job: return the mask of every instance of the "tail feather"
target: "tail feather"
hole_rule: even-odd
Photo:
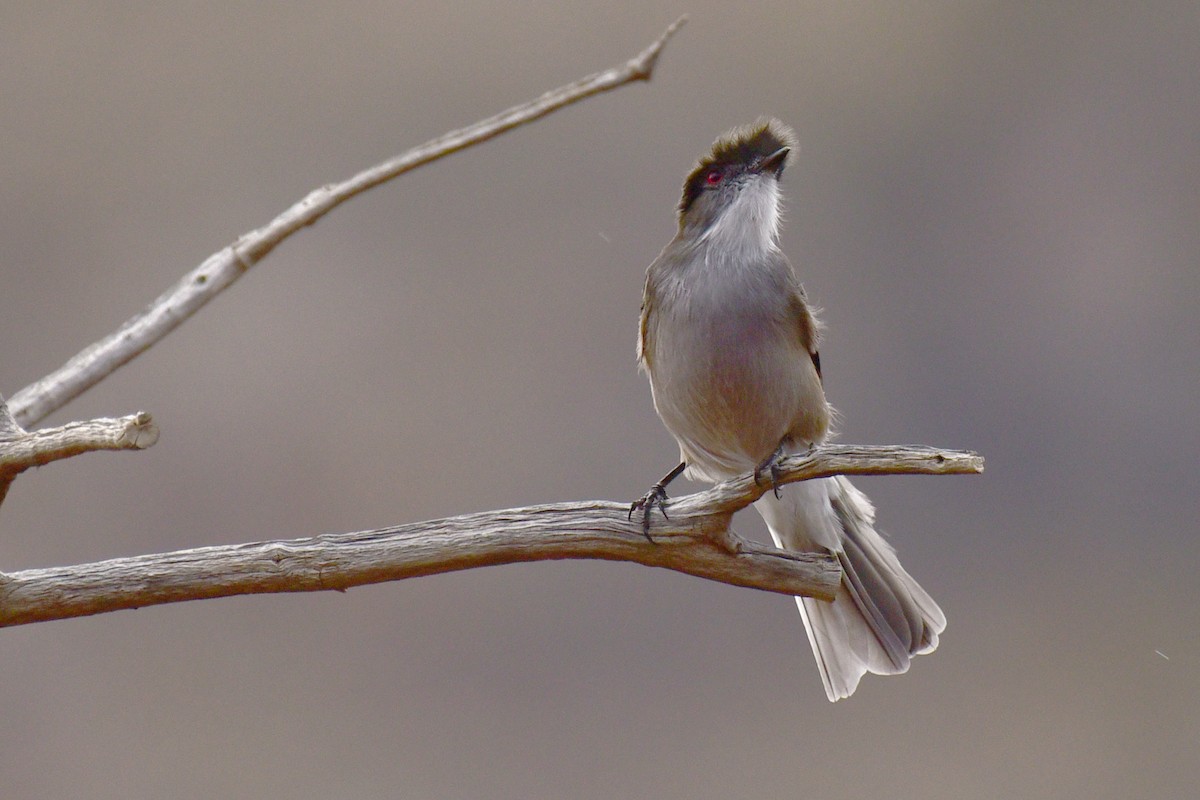
[[[798,550],[824,549],[836,553],[845,575],[833,602],[798,597],[797,601],[829,700],[834,701],[853,694],[863,673],[896,674],[907,672],[912,656],[933,651],[946,624],[942,611],[900,564],[891,545],[874,529],[874,510],[869,500],[843,477],[804,482],[778,500],[769,495],[757,504],[778,546]]]

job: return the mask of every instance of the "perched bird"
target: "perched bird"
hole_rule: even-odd
[[[678,233],[646,271],[637,358],[649,378],[656,412],[679,445],[682,462],[630,508],[641,511],[646,532],[655,505],[663,508],[666,484],[679,475],[715,482],[754,470],[756,477],[769,471],[781,454],[805,451],[829,435],[832,412],[824,393],[818,348],[820,326],[788,259],[779,248],[780,178],[796,142],[790,128],[771,118],[721,136],[687,177],[678,211]],[[852,695],[864,673],[897,674],[907,671],[912,656],[933,651],[946,624],[942,611],[900,564],[891,545],[874,529],[874,506],[846,478],[839,476],[778,486],[755,503],[778,548],[835,554],[845,574],[833,602],[796,597],[828,698],[833,701]]]

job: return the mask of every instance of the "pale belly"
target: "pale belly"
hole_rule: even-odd
[[[790,327],[765,313],[706,315],[706,324],[698,324],[693,317],[683,326],[662,321],[656,328],[656,355],[650,377],[656,408],[668,429],[679,443],[683,459],[692,467],[691,473],[716,479],[750,470],[772,455],[781,444],[803,447],[824,437],[828,423],[828,409],[813,363]]]

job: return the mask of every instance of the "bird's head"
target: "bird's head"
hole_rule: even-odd
[[[718,139],[707,154],[701,158],[686,180],[679,208],[680,227],[701,236],[722,235],[753,239],[773,243],[778,236],[780,195],[778,184],[791,150],[797,147],[795,135],[787,126],[775,119],[763,119],[753,124],[732,130]]]

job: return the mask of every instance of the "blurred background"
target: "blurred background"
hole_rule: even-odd
[[[768,113],[795,126],[802,150],[783,178],[789,213],[782,242],[829,326],[822,362],[846,443],[919,443],[977,450],[988,458],[985,476],[860,479],[905,562],[950,619],[940,649],[899,678],[866,677],[850,701],[827,703],[797,611],[789,599],[626,564],[575,562],[507,566],[331,593],[201,601],[0,631],[0,790],[7,799],[164,797],[709,798],[763,796],[975,798],[1194,797],[1200,776],[1200,553],[1197,541],[1200,336],[1200,7],[1193,3],[687,3],[414,3],[6,4],[0,12],[0,392],[9,397],[127,319],[204,258],[322,184],[636,54],[684,11],[692,20],[666,48],[653,79],[589,101],[374,190],[297,235],[165,341],[42,424],[149,409],[164,432],[149,452],[82,456],[20,477],[0,512],[0,569],[17,570],[206,545],[354,530],[545,501],[636,498],[677,459],[634,363],[634,337],[644,269],[673,234],[681,179],[720,132]],[[764,535],[753,512],[738,516],[740,532]]]

